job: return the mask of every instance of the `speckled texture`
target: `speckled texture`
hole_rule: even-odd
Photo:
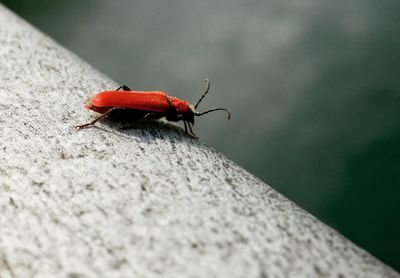
[[[162,123],[155,123],[122,130],[117,125],[102,123],[98,127],[77,132],[72,126],[88,120],[89,112],[82,109],[83,102],[96,91],[115,88],[116,84],[21,20],[0,5],[0,254],[0,277],[209,277],[399,277],[398,274],[305,212],[222,155],[197,141],[185,137],[181,129]]]

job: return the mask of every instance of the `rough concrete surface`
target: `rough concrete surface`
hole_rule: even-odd
[[[0,264],[0,277],[326,277],[400,277],[397,273],[292,203],[265,184],[217,152],[198,141],[185,137],[181,129],[162,123],[154,123],[130,129],[121,129],[115,124],[100,123],[98,127],[77,132],[72,125],[87,122],[90,113],[82,108],[83,102],[95,92],[116,87],[115,83],[41,33],[0,5]]]

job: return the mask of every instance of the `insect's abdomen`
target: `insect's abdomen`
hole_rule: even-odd
[[[158,113],[165,113],[168,109],[170,105],[166,93],[157,91],[146,92],[134,91],[104,91],[94,96],[91,101],[92,106],[97,108],[108,107],[116,107],[130,109],[140,110]]]

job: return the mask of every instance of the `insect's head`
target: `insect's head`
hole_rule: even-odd
[[[185,112],[183,116],[184,120],[188,122],[193,125],[194,125],[194,118],[196,111],[195,113],[195,109],[194,106],[189,104],[188,107],[187,111]]]
[[[231,115],[230,111],[225,108],[215,108],[202,112],[197,112],[196,110],[199,104],[204,98],[209,91],[210,87],[210,83],[209,79],[205,79],[207,86],[206,90],[194,106],[190,105],[189,107],[189,111],[193,114],[192,115],[188,115],[192,117],[192,122],[187,119],[188,122],[194,123],[194,116],[201,116],[208,113],[216,111],[223,111],[227,112],[228,116],[228,121],[231,117]]]
[[[194,117],[203,115],[211,112],[220,110],[224,111],[228,113],[228,119],[232,118],[231,117],[231,113],[227,109],[223,108],[216,108],[212,109],[202,112],[197,112],[196,110],[198,105],[204,98],[208,92],[210,88],[210,80],[206,79],[207,86],[206,90],[200,98],[195,105],[191,105],[184,101],[173,97],[169,97],[169,101],[171,104],[171,110],[167,111],[166,118],[168,121],[178,121],[182,120],[185,122],[189,123],[189,127],[194,124]]]

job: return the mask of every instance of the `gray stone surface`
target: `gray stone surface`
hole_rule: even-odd
[[[26,23],[0,5],[0,277],[262,277],[400,277],[397,273],[292,203],[265,184],[217,152],[198,141],[185,137],[181,129],[162,123],[141,125],[133,129],[120,130],[119,125],[103,122],[98,127],[77,132],[72,125],[86,122],[91,114],[83,108],[83,102],[95,92],[116,87],[115,83]]]

